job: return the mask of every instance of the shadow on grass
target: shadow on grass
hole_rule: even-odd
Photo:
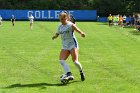
[[[136,35],[140,35],[140,31],[136,30],[135,31],[133,30],[134,31],[129,31],[131,34]]]
[[[42,83],[28,84],[13,84],[6,87],[3,87],[3,89],[17,88],[28,88],[39,87],[43,87],[43,88],[47,86],[66,86],[72,83],[79,82],[81,81],[71,81],[73,82],[69,82],[68,84],[60,84],[62,83],[54,84],[46,83]]]

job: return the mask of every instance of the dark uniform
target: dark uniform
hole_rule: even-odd
[[[14,27],[14,22],[16,18],[13,16],[11,18],[12,24]]]
[[[70,21],[75,24],[75,20],[76,20],[72,14],[70,20]]]

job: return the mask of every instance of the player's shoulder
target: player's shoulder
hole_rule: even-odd
[[[61,26],[62,24],[63,23],[59,23],[58,26]]]
[[[59,23],[58,26],[58,28],[62,27],[62,23]]]
[[[69,26],[73,26],[71,25],[75,24],[70,21],[68,21],[67,25]]]

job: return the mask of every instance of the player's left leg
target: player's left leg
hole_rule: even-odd
[[[74,48],[70,50],[70,53],[72,57],[72,59],[75,65],[79,70],[80,71],[81,79],[83,82],[85,79],[85,77],[83,72],[81,63],[78,61],[78,49],[76,48]]]

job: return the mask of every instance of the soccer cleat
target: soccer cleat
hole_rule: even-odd
[[[65,84],[69,84],[67,83],[75,78],[71,75],[69,76],[64,77],[61,81],[63,83],[61,84],[67,85]]]
[[[62,81],[61,79],[62,84],[67,84],[69,81],[67,79],[63,79]]]
[[[85,76],[84,73],[80,71],[81,79],[83,82],[85,80]]]
[[[69,72],[65,75],[67,75],[68,80],[74,80],[74,77],[73,77],[71,72]]]
[[[69,81],[72,80],[74,80],[74,78],[71,74],[71,76],[67,76]]]

